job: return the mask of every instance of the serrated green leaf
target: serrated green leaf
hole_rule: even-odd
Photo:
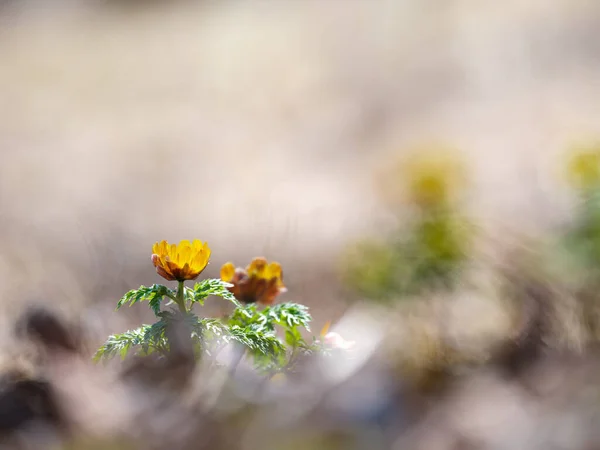
[[[269,333],[251,328],[243,328],[236,326],[229,328],[229,337],[247,347],[253,357],[255,364],[258,368],[264,368],[267,366],[282,364],[284,362],[286,352],[284,346],[274,334]]]
[[[149,301],[151,309],[157,316],[160,311],[160,304],[164,297],[173,298],[175,294],[165,286],[156,284],[149,287],[141,286],[139,288],[128,292],[117,302],[117,310],[126,304],[132,305],[142,301]]]
[[[279,325],[289,328],[300,326],[304,327],[308,331],[310,331],[310,323],[312,319],[311,315],[308,312],[308,307],[294,303],[282,303],[268,308],[263,311],[263,315],[267,316],[269,320]]]
[[[293,327],[285,330],[285,339],[286,343],[292,347],[296,347],[303,343],[303,339],[302,336],[299,331],[296,327]]]
[[[227,289],[232,286],[232,285],[219,279],[207,279],[195,284],[193,289],[189,290],[188,299],[195,303],[203,304],[206,298],[212,295],[220,297],[233,303],[236,307],[241,308],[242,306],[232,293]]]
[[[228,325],[231,326],[237,325],[243,328],[247,327],[251,325],[257,325],[264,328],[267,321],[267,318],[263,316],[260,312],[258,312],[255,304],[248,305],[236,308],[230,317],[228,321]],[[271,328],[271,331],[274,331],[274,328]]]
[[[143,325],[142,327],[120,334],[110,335],[104,345],[99,348],[93,358],[94,361],[99,361],[103,359],[108,359],[119,355],[123,360],[131,348],[135,346],[142,345],[144,342],[144,337],[150,325]]]
[[[207,332],[216,337],[220,337],[225,335],[229,332],[227,326],[220,322],[219,320],[211,318],[205,318],[203,319],[199,319],[195,328],[196,332]]]
[[[251,356],[254,363],[261,371],[267,367],[277,367],[283,364],[285,360],[286,349],[282,342],[276,337],[274,333],[262,327],[258,323],[244,324],[239,324],[248,318],[246,314],[256,310],[252,307],[243,312],[236,309],[238,324],[225,324],[216,319],[209,318],[201,319],[197,319],[196,332],[202,336],[204,340],[208,341],[205,351],[210,352],[211,345],[221,346],[221,345],[233,342],[237,342],[245,347]],[[251,314],[251,321],[259,316]]]
[[[150,326],[146,329],[144,336],[144,341],[149,344],[157,346],[161,344],[165,339],[165,332],[168,325],[166,319],[161,319],[161,320]]]
[[[162,296],[156,296],[149,301],[149,305],[155,315],[157,315],[161,312],[160,307],[161,302],[163,298]]]
[[[231,327],[236,326],[243,328],[251,327],[259,331],[265,332],[274,333],[276,324],[286,329],[294,330],[293,333],[299,333],[297,327],[303,327],[309,331],[311,318],[307,307],[293,303],[284,303],[269,307],[261,311],[257,309],[256,305],[248,305],[242,308],[237,308],[230,318],[228,323]]]

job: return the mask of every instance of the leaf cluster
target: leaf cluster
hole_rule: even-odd
[[[262,372],[270,373],[290,367],[298,351],[311,351],[311,346],[304,340],[300,328],[310,331],[311,317],[306,306],[294,303],[285,303],[267,307],[261,310],[255,305],[241,305],[228,289],[229,284],[217,279],[208,279],[196,283],[193,288],[183,288],[183,300],[186,305],[187,312],[183,314],[174,308],[168,308],[177,303],[177,293],[163,285],[141,286],[137,289],[127,292],[117,303],[117,310],[126,305],[132,306],[138,303],[147,302],[158,320],[152,325],[145,324],[136,329],[109,336],[107,340],[98,350],[94,356],[95,361],[107,360],[118,356],[124,359],[130,354],[145,355],[157,352],[165,356],[171,350],[167,329],[177,321],[188,328],[197,357],[215,356],[228,344],[237,343],[250,355],[256,368]],[[211,296],[221,298],[234,304],[235,308],[231,315],[223,318],[202,318],[191,312],[194,304],[203,305],[206,299]],[[278,331],[283,333],[283,340],[277,336]]]
[[[456,281],[467,259],[468,251],[473,230],[471,222],[449,209],[441,208],[423,212],[416,217],[409,227],[396,230],[383,240],[367,240],[358,243],[347,252],[343,261],[343,275],[347,285],[364,297],[383,302],[391,301],[401,297],[414,295],[431,288],[451,289]]]

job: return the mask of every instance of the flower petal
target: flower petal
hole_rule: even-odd
[[[188,267],[191,262],[192,258],[192,251],[191,246],[185,246],[181,248],[180,247],[179,254],[179,261],[178,261],[180,265],[188,265]]]
[[[201,251],[199,251],[192,257],[191,262],[192,267],[196,270],[203,271],[206,266],[208,262],[205,252]]]
[[[261,257],[254,258],[246,269],[250,277],[251,276],[256,275],[260,277],[263,277],[265,270],[267,266],[267,262],[265,258]]]
[[[230,282],[234,279],[235,271],[235,267],[233,263],[229,262],[227,262],[222,266],[220,270],[220,274],[221,280],[225,281],[226,282]]]
[[[211,255],[211,250],[208,245],[208,243],[204,243],[202,247],[203,254],[205,254],[206,262],[207,265]]]
[[[282,278],[282,270],[280,264],[276,262],[271,262],[267,267],[267,269],[266,274],[267,272],[269,278],[273,278],[274,277],[278,278]]]
[[[154,266],[157,267],[160,261],[160,259],[158,255],[156,254],[152,254],[151,256],[151,260]]]
[[[176,280],[175,279],[175,277],[168,272],[164,270],[164,268],[160,266],[157,266],[156,269],[158,274],[164,278],[170,281]]]
[[[203,243],[200,240],[196,239],[192,242],[192,248],[194,252],[195,253],[201,251],[203,247]]]
[[[169,246],[166,240],[163,240],[159,245],[159,250],[158,254],[161,256],[169,254],[168,253]]]

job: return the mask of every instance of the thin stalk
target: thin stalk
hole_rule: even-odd
[[[179,308],[182,313],[187,313],[187,309],[185,304],[184,295],[184,281],[179,281],[178,284],[178,288],[176,296],[175,301]]]

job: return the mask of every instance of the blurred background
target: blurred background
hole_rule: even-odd
[[[491,226],[542,228],[566,211],[553,170],[558,154],[574,141],[596,137],[600,108],[598,19],[600,6],[591,1],[480,3],[461,1],[294,1],[276,2],[44,1],[3,0],[0,11],[0,143],[1,297],[9,304],[28,294],[86,309],[109,303],[129,287],[158,280],[148,258],[153,241],[200,237],[213,247],[211,275],[228,259],[241,266],[257,254],[282,261],[290,288],[289,298],[313,306],[317,316],[340,301],[339,286],[333,268],[341,248],[358,235],[379,230],[391,221],[374,186],[378,170],[396,155],[431,141],[448,143],[466,154],[476,179],[470,198],[474,210]]]
[[[557,230],[574,218],[576,199],[564,179],[565,155],[572,147],[596,143],[600,130],[600,4],[591,0],[472,2],[465,0],[223,1],[93,0],[67,1],[1,0],[0,9],[0,300],[5,326],[29,302],[46,302],[86,321],[102,337],[149,318],[144,307],[113,313],[116,300],[127,290],[160,281],[150,262],[151,245],[158,240],[200,239],[209,243],[213,252],[207,273],[213,277],[227,260],[243,267],[256,255],[281,262],[288,291],[283,299],[309,305],[318,330],[325,321],[339,319],[350,306],[382,297],[359,278],[369,270],[351,268],[353,260],[367,261],[366,249],[356,252],[356,243],[391,235],[414,217],[414,210],[393,190],[411,176],[389,173],[398,160],[427,148],[449,147],[463,162],[469,177],[459,208],[479,230],[469,260],[479,287],[493,285],[496,278],[480,267],[515,248],[529,248],[528,240]],[[443,314],[445,326],[507,333],[513,323],[499,303],[465,289]],[[385,287],[379,271],[374,284]],[[0,327],[8,339],[11,326]],[[207,311],[220,311],[214,303]]]

